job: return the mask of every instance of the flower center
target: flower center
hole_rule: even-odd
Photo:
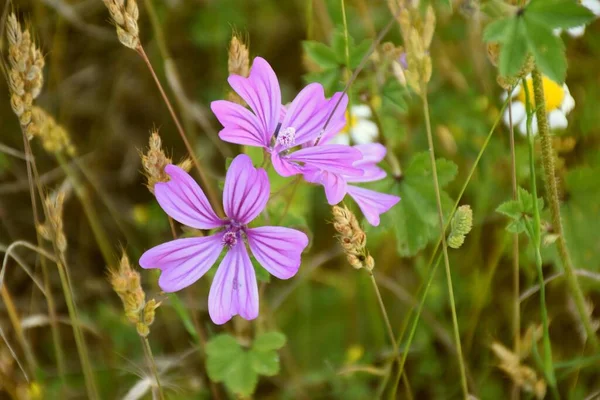
[[[233,231],[226,231],[222,238],[223,245],[228,247],[230,248],[236,245],[237,243],[238,237],[238,233]]]
[[[294,145],[295,143],[296,130],[292,127],[287,127],[289,128],[286,128],[282,131],[280,131],[277,137],[277,140],[279,144],[285,147],[290,147]]]
[[[545,76],[543,76],[542,81],[545,99],[545,103],[546,111],[548,112],[559,109],[565,97],[565,91],[563,87]],[[526,82],[530,97],[530,106],[534,109],[534,103],[533,84],[531,78],[527,78]],[[525,92],[521,86],[521,90],[517,96],[518,100],[525,104]]]

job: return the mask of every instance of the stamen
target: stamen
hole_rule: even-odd
[[[279,144],[287,148],[293,146],[295,142],[296,130],[292,127],[288,127],[279,133],[277,140]]]
[[[238,233],[233,231],[228,231],[223,235],[222,240],[223,245],[227,246],[230,248],[236,245],[237,243],[237,239]]]

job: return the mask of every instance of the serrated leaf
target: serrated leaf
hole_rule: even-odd
[[[527,45],[542,73],[554,81],[561,84],[563,83],[566,76],[567,62],[564,45],[561,39],[553,34],[552,30],[546,26],[533,19],[527,14],[524,19]]]
[[[349,68],[353,69],[357,68],[362,60],[370,49],[372,44],[372,40],[365,40],[356,46],[349,48]]]
[[[324,86],[325,92],[329,95],[338,90],[341,80],[341,71],[337,66],[336,68],[328,69],[319,72],[315,72],[304,75],[304,79],[307,83],[311,83],[315,82],[319,83]]]
[[[498,212],[509,217],[511,220],[506,228],[510,233],[518,233],[527,232],[526,225],[526,221],[533,218],[534,211],[533,196],[526,190],[520,187],[518,189],[518,199],[504,202],[496,208],[496,212]],[[542,198],[538,198],[538,209],[542,211],[544,204]]]
[[[404,98],[406,92],[406,88],[401,85],[396,79],[389,79],[384,85],[381,90],[382,101],[382,105],[383,109],[390,108],[397,111],[404,112],[407,110],[407,104]]]
[[[333,34],[331,43],[331,47],[336,56],[339,65],[346,65],[346,55],[345,51],[346,47],[346,39],[342,28],[338,27]],[[350,36],[348,36],[348,48],[351,49],[354,45],[354,39]]]
[[[511,200],[503,203],[496,208],[496,211],[500,213],[509,217],[517,219],[521,217],[522,211],[522,206],[520,201],[516,200]]]
[[[253,370],[257,373],[266,376],[274,376],[279,373],[280,367],[279,356],[276,351],[258,352],[260,351],[251,351],[249,354]]]
[[[338,60],[336,55],[333,49],[322,43],[314,41],[303,41],[302,44],[304,50],[308,57],[323,69],[327,69],[334,68],[338,66]]]
[[[519,17],[515,17],[510,19],[506,27],[506,31],[499,57],[499,71],[502,76],[512,76],[516,75],[524,64],[527,54],[527,41],[525,40],[525,28],[523,19]]]
[[[286,341],[286,337],[283,333],[274,331],[260,334],[257,336],[253,344],[253,350],[265,352],[266,351],[277,350],[281,348],[285,345]]]
[[[549,29],[560,28],[570,28],[586,24],[592,21],[595,17],[593,13],[573,0],[532,0],[526,8],[525,13],[526,17],[536,21]]]
[[[383,192],[397,195],[401,197],[401,201],[387,213],[381,221],[380,229],[390,229],[394,231],[396,238],[396,245],[398,253],[402,256],[412,256],[425,247],[429,241],[438,238],[440,234],[439,220],[435,192],[432,179],[432,172],[428,152],[423,152],[416,155],[405,170],[402,178],[398,180],[390,177],[378,183],[374,189]],[[436,162],[440,186],[447,184],[456,176],[457,166],[449,160],[439,159]],[[441,191],[440,195],[444,212],[446,217],[453,203],[446,191]]]
[[[511,23],[511,18],[502,18],[491,23],[487,25],[484,31],[483,36],[483,40],[486,42],[503,42],[505,38],[507,33],[507,29]]]

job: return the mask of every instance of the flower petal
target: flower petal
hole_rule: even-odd
[[[155,195],[158,202],[164,211],[171,217],[181,223],[190,227],[198,229],[212,229],[220,226],[224,223],[216,215],[202,190],[189,174],[175,165],[170,164],[165,167],[165,171],[172,179],[168,182],[160,182],[155,185]]]
[[[378,127],[374,122],[369,120],[364,119],[358,121],[355,126],[350,129],[351,133],[354,143],[359,144],[359,145],[373,143],[377,139],[378,135]]]
[[[347,184],[345,178],[337,174],[331,172],[314,169],[307,169],[304,173],[304,179],[309,182],[322,185],[324,188],[327,200],[330,205],[335,205],[342,201],[346,194]]]
[[[327,102],[324,95],[324,90],[322,85],[318,83],[312,83],[304,87],[288,107],[281,126],[281,131],[291,126],[295,131],[295,139],[294,144],[286,147],[279,145],[275,148],[279,151],[296,145],[300,145],[316,138],[324,125],[328,115]]]
[[[355,186],[348,185],[347,192],[356,202],[369,223],[374,226],[378,226],[380,222],[380,214],[385,213],[401,200],[398,196],[381,193]]]
[[[248,78],[236,75],[229,76],[228,82],[234,90],[250,107],[257,117],[260,124],[263,137],[261,143],[270,143],[271,138],[275,131],[278,123],[281,111],[281,93],[279,84],[275,73],[267,61],[257,56],[253,61],[252,67]]]
[[[139,261],[140,266],[145,269],[158,268],[162,271],[158,282],[161,289],[166,292],[174,292],[182,289],[194,283],[209,270],[218,258],[223,248],[221,235],[214,235],[210,236],[179,239],[167,242],[152,248],[143,253]]]
[[[523,121],[526,117],[526,109],[525,104],[519,101],[515,101],[510,104],[512,116],[513,127],[516,126]],[[510,126],[509,112],[507,107],[505,111],[503,116],[503,120],[506,126]]]
[[[296,274],[301,264],[301,254],[308,244],[309,241],[307,235],[300,231],[291,228],[266,226],[257,228],[248,229],[247,234],[248,242],[253,255],[264,268],[272,275],[280,279],[286,279],[290,278]]]
[[[265,207],[269,197],[270,191],[270,187],[267,172],[263,169],[258,169],[254,167],[250,158],[244,154],[240,154],[232,162],[227,172],[223,194],[223,204],[226,215],[230,218],[241,224],[246,224],[253,220]]]
[[[261,124],[256,115],[244,107],[229,101],[220,100],[211,102],[211,109],[224,128],[219,133],[219,137],[223,140],[227,142],[245,145],[268,147],[270,143],[264,139],[268,135],[263,130]]]
[[[321,138],[318,145],[324,145],[330,143],[335,136],[345,128],[346,124],[346,112],[348,104],[348,96],[341,92],[337,92],[328,100],[326,118],[329,118],[329,115],[332,114],[331,118],[325,129],[321,134],[320,130]]]
[[[300,149],[286,156],[288,160],[303,163],[308,167],[325,170],[336,173],[355,176],[362,176],[362,171],[358,168],[354,167],[353,163],[361,159],[362,155],[360,151],[349,146],[332,144],[330,145],[322,145]]]
[[[273,151],[271,157],[272,164],[276,172],[283,177],[287,177],[291,176],[296,175],[302,172],[302,167],[294,163],[289,161],[288,159],[281,156],[275,151]]]
[[[354,164],[355,166],[369,164],[375,164],[383,160],[387,152],[387,150],[385,146],[379,143],[371,143],[367,144],[360,144],[353,147],[357,149],[362,153],[362,159],[358,161]]]
[[[259,303],[258,290],[255,272],[244,244],[241,242],[229,249],[222,261],[216,273],[209,292],[209,298],[208,302],[209,314],[213,322],[220,325],[228,321],[235,315],[239,315],[248,321],[254,319],[258,316],[259,310]]]
[[[560,110],[552,110],[548,115],[548,122],[551,130],[559,130],[566,129],[568,125],[568,121],[564,113]]]

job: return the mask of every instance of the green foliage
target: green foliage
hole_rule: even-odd
[[[499,19],[489,24],[484,33],[484,40],[490,42],[499,42],[502,46],[499,58],[499,71],[502,76],[515,76],[521,69],[529,52],[533,56],[541,71],[551,79],[559,83],[564,82],[567,66],[564,46],[562,40],[554,34],[553,30],[557,28],[568,28],[586,24],[595,17],[588,9],[571,0],[533,0],[527,6],[518,9],[512,16]]]
[[[254,391],[258,382],[259,375],[268,376],[275,376],[279,371],[279,356],[277,351],[286,344],[286,336],[279,332],[267,332],[258,335],[250,349],[244,349],[238,342],[236,338],[228,334],[221,334],[213,337],[206,345],[206,367],[210,379],[215,382],[223,382],[227,388],[237,395],[250,396]]]
[[[506,228],[510,233],[519,233],[526,232],[529,236],[529,231],[527,226],[533,219],[534,210],[533,195],[523,188],[519,187],[518,190],[518,200],[510,200],[503,203],[496,208],[496,211],[510,218],[510,222]],[[544,203],[542,198],[538,198],[538,207],[541,212],[543,208]]]
[[[342,28],[337,28],[333,33],[330,47],[318,41],[305,41],[302,43],[304,51],[308,58],[319,67],[321,71],[309,74],[305,77],[307,81],[321,83],[325,88],[327,92],[332,92],[338,89],[338,85],[343,79],[343,66],[352,69],[356,69],[370,48],[372,43],[370,40],[365,40],[357,44],[352,36],[348,35],[348,57],[346,57],[346,39]]]
[[[400,179],[389,177],[378,183],[376,189],[388,193],[394,194],[401,197],[401,201],[386,214],[381,220],[381,224],[378,229],[386,229],[393,230],[395,234],[397,251],[399,255],[406,257],[414,255],[428,244],[430,240],[438,238],[440,232],[435,193],[432,178],[432,172],[428,153],[424,152],[415,155]],[[436,163],[440,187],[444,187],[453,180],[457,173],[457,167],[453,162],[443,159],[438,159]],[[445,191],[441,191],[442,204],[445,212],[451,208],[452,202],[450,197]]]

